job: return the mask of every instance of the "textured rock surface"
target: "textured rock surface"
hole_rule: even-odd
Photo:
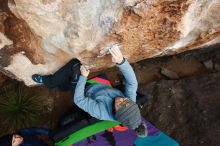
[[[2,46],[0,52],[1,60],[0,64],[2,72],[6,73],[10,76],[23,81],[28,85],[34,84],[31,80],[31,74],[36,73],[49,74],[55,71],[73,57],[80,59],[83,63],[88,65],[93,68],[92,71],[110,67],[112,65],[110,56],[106,54],[106,48],[116,43],[122,45],[121,49],[130,62],[135,62],[147,58],[181,52],[220,42],[218,38],[220,31],[220,13],[218,13],[220,6],[219,0],[207,0],[203,1],[195,0],[108,0],[45,0],[38,1],[32,0],[14,0],[9,2],[9,9],[7,6],[7,0],[0,0],[1,4],[0,9],[0,46]]]
[[[216,73],[203,76],[192,77],[179,80],[171,81],[164,80],[151,83],[152,84],[144,85],[140,86],[140,92],[148,95],[149,99],[147,103],[146,103],[142,112],[144,116],[158,127],[172,137],[177,141],[183,146],[219,146],[220,144],[219,140],[220,136],[219,129],[220,131],[220,126],[219,124],[220,120],[219,116],[220,116],[219,106],[220,102],[220,82],[219,84],[220,73]]]

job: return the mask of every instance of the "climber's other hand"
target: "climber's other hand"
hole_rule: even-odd
[[[83,65],[81,65],[80,68],[81,75],[85,77],[89,77],[88,76],[90,72],[90,70],[87,70],[85,66]]]

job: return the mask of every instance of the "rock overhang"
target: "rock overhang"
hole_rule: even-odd
[[[84,64],[89,66],[95,71],[113,66],[110,55],[102,55],[108,47],[114,44],[118,44],[122,46],[121,50],[130,62],[136,62],[148,58],[165,55],[174,54],[188,50],[194,49],[207,44],[220,43],[217,41],[211,41],[219,36],[220,31],[220,15],[218,11],[220,7],[220,2],[217,0],[204,1],[180,0],[122,0],[118,1],[112,0],[93,0],[89,1],[85,0],[48,0],[36,1],[14,0],[14,3],[9,2],[9,8],[13,14],[0,21],[4,28],[1,32],[1,38],[7,38],[8,43],[0,43],[3,46],[0,53],[2,61],[1,66],[1,70],[11,73],[17,79],[25,82],[26,85],[35,85],[30,76],[35,73],[46,74],[52,73],[58,69],[72,58],[78,58]],[[3,64],[4,60],[8,60],[8,64]]]

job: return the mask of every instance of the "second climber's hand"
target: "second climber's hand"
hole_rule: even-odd
[[[111,52],[112,58],[112,62],[119,64],[121,64],[122,63],[124,58],[119,48],[119,46],[115,46],[109,49],[110,54]]]
[[[81,65],[80,68],[81,75],[85,77],[89,77],[88,76],[90,72],[90,70],[87,70],[85,66],[83,65]]]

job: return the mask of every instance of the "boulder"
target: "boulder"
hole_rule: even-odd
[[[211,45],[220,41],[214,41],[220,34],[220,13],[218,13],[220,6],[220,1],[216,0],[203,1],[183,0],[121,0],[117,1],[113,0],[50,0],[43,0],[39,1],[31,0],[12,0],[8,2],[8,0],[0,0],[1,4],[0,9],[0,16],[4,13],[4,17],[0,17],[0,28],[2,35],[10,41],[0,49],[0,70],[7,73],[11,77],[23,81],[29,86],[35,84],[31,79],[31,75],[35,73],[44,74],[48,74],[53,73],[72,58],[77,58],[84,64],[90,66],[92,72],[93,72],[114,66],[111,62],[111,56],[105,51],[114,44],[119,44],[124,55],[132,63],[148,58],[179,53],[188,50],[199,48],[206,45]]]

